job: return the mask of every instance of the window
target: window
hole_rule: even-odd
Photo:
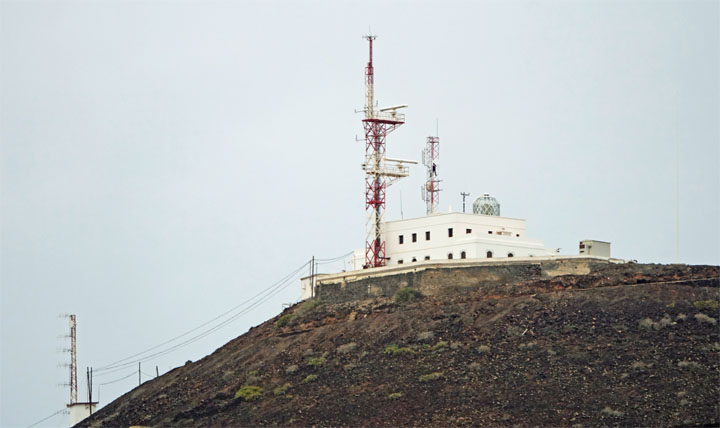
[[[466,229],[466,234],[470,234],[472,233],[472,229],[468,229],[470,228]]]
[[[492,234],[493,232],[492,231],[488,231],[488,234]]]
[[[401,259],[399,259],[397,263],[398,264],[402,264],[405,262]]]
[[[492,251],[487,251],[486,256],[488,258],[492,258],[493,256],[493,255]]]
[[[453,228],[448,228],[448,237],[453,237]]]
[[[508,253],[507,257],[510,257],[508,258],[514,257],[514,254],[512,253]]]
[[[430,260],[430,256],[426,256],[425,255],[424,260]]]
[[[425,234],[425,238],[426,240],[430,240],[430,231],[426,231]]]
[[[585,245],[584,244],[580,244],[579,248],[582,249],[586,248],[585,247]]]
[[[404,242],[404,237],[403,235],[399,235],[399,243],[401,246]]]
[[[518,234],[516,234],[516,237],[520,237],[520,235]]]
[[[417,233],[412,233],[412,242],[417,242]]]
[[[462,251],[460,255],[461,260],[462,259],[466,259],[466,252],[464,251]]]
[[[414,256],[412,259],[412,262],[416,262],[417,260]]]
[[[453,253],[449,253],[448,255],[448,259],[453,259]]]

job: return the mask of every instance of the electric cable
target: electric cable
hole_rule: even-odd
[[[306,262],[298,268],[280,280],[239,305],[208,321],[182,334],[150,348],[97,369],[95,371],[106,371],[97,375],[100,376],[121,370],[126,367],[137,362],[145,361],[168,353],[190,344],[221,328],[263,303],[287,287],[288,283],[310,263]],[[229,318],[203,332],[169,348],[157,352],[131,361],[126,361],[132,358],[137,357],[159,348],[185,336],[223,317],[249,303],[250,306],[233,315]],[[253,298],[258,300],[253,302]]]
[[[60,410],[59,410],[52,414],[28,426],[27,428],[30,428],[35,426],[57,415],[66,411],[66,409],[64,408]]]
[[[111,381],[98,384],[101,386],[110,384],[115,383],[128,378],[136,374],[136,372],[133,372],[121,378]]]
[[[305,262],[302,266],[269,287],[265,289],[243,302],[215,317],[208,321],[203,323],[196,327],[157,345],[135,354],[129,356],[117,361],[95,369],[96,372],[101,372],[109,370],[122,365],[121,363],[133,358],[138,357],[146,353],[161,347],[176,340],[186,336],[240,308],[252,301],[254,299],[273,289],[278,285],[286,282],[307,266],[311,262]],[[101,376],[105,374],[109,374],[109,372],[96,374],[97,376]]]

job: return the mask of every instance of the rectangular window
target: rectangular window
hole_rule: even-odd
[[[404,242],[404,237],[403,235],[399,235],[399,243],[401,246]]]
[[[488,234],[492,234],[493,232],[492,231],[488,231]]]
[[[585,247],[585,245],[584,244],[580,244],[579,248],[582,249],[586,248]]]
[[[430,260],[430,256],[426,256],[425,255],[424,260]]]
[[[399,264],[403,264],[404,261],[401,259],[399,259],[397,263]]]
[[[453,228],[448,228],[448,237],[453,237]]]
[[[518,234],[516,234],[516,237],[520,237],[520,235]]]
[[[472,233],[472,229],[466,229],[466,234],[470,234]]]
[[[426,240],[430,240],[430,231],[426,231],[425,234],[425,238]]]
[[[417,242],[417,233],[412,233],[412,242]]]

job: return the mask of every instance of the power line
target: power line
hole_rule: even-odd
[[[35,426],[57,415],[66,411],[66,409],[64,408],[60,410],[59,410],[52,414],[28,426],[27,428],[30,428]]]
[[[354,253],[352,251],[348,253],[334,258],[324,259],[315,259],[316,262],[320,262],[327,263],[335,261],[341,260],[350,256]]]
[[[136,374],[136,372],[133,372],[121,378],[111,381],[103,383],[98,384],[100,385],[106,385],[118,382],[128,378]]]
[[[239,317],[263,303],[286,287],[288,282],[292,279],[307,266],[309,262],[308,261],[294,271],[264,290],[258,293],[249,299],[212,319],[182,334],[157,345],[97,369],[97,371],[107,371],[98,375],[99,376],[118,371],[127,366],[166,354],[198,340],[202,338],[233,321]],[[225,316],[249,303],[251,305],[217,325],[185,341],[164,350],[159,351],[153,354],[130,361],[126,361],[137,357],[159,348],[185,336]],[[252,302],[256,298],[260,300]]]

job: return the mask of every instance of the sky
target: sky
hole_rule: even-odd
[[[527,235],[574,255],[580,239],[610,240],[614,257],[652,263],[720,264],[719,5],[718,1],[295,1],[0,1],[0,304],[1,314],[0,427],[27,426],[64,408],[69,396],[66,352],[68,324],[59,314],[76,313],[81,398],[86,397],[85,367],[101,368],[181,335],[244,303],[293,272],[267,298],[243,312],[232,312],[182,338],[189,339],[237,313],[224,327],[170,352],[142,362],[143,380],[206,355],[299,299],[299,275],[307,274],[310,257],[336,258],[364,245],[365,232],[362,114],[367,43],[361,35],[375,33],[375,94],[380,106],[407,104],[406,123],[387,138],[388,157],[419,160],[427,136],[440,134],[441,210],[462,210],[461,191],[470,193],[468,204],[486,192],[500,200],[503,215],[527,219]],[[387,219],[418,217],[426,212],[419,195],[425,172],[418,166],[388,189]],[[128,366],[96,371],[94,397],[104,405],[138,384],[136,362],[130,357]],[[37,426],[67,427],[68,416],[60,413]],[[346,266],[341,261],[322,265],[321,271],[337,271]]]

